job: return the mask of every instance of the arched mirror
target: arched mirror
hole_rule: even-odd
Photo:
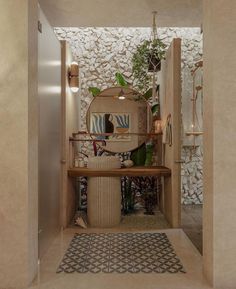
[[[150,133],[152,128],[152,114],[150,106],[146,100],[137,92],[130,88],[118,87],[112,87],[102,91],[99,95],[95,97],[91,103],[87,113],[87,127],[88,131],[94,139],[105,140],[106,142],[104,149],[110,152],[125,152],[134,150],[143,144],[147,138],[147,133]]]

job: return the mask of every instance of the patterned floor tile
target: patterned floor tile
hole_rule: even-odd
[[[172,246],[165,233],[102,233],[98,234],[92,233],[83,233],[79,234],[75,234],[63,259],[57,270],[57,273],[65,272],[70,273],[74,272],[83,273],[89,272],[92,273],[115,273],[113,272],[122,273],[130,272],[128,273],[176,273],[180,272],[185,273],[183,266],[174,251]]]

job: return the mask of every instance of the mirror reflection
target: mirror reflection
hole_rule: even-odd
[[[150,133],[152,128],[152,114],[151,109],[147,101],[138,93],[132,89],[120,87],[112,87],[103,91],[96,97],[95,97],[91,103],[87,113],[87,124],[88,132],[91,133],[93,138],[106,141],[106,146],[104,149],[111,152],[122,152],[131,151],[137,148],[145,142],[147,138],[147,133]]]

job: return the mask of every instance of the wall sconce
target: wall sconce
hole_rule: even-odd
[[[122,88],[118,95],[118,99],[121,100],[125,100],[126,98],[125,94]]]
[[[162,133],[162,120],[160,119],[158,119],[154,121],[154,127],[155,133]]]
[[[72,92],[74,93],[78,92],[79,88],[79,67],[77,62],[72,62],[69,69],[68,75],[69,81],[69,85]]]

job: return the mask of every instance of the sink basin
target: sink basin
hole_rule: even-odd
[[[88,221],[91,227],[95,227],[106,228],[117,226],[120,222],[121,218],[121,186],[119,177],[88,177],[88,194],[87,198],[88,202]],[[114,169],[121,168],[121,163],[119,158],[114,156],[100,156],[96,157],[90,157],[88,160],[88,168],[93,169]]]
[[[121,168],[121,163],[119,157],[113,156],[97,156],[93,157],[89,157],[88,159],[88,163],[87,167],[93,169],[97,169],[99,168],[104,169],[108,169]]]

